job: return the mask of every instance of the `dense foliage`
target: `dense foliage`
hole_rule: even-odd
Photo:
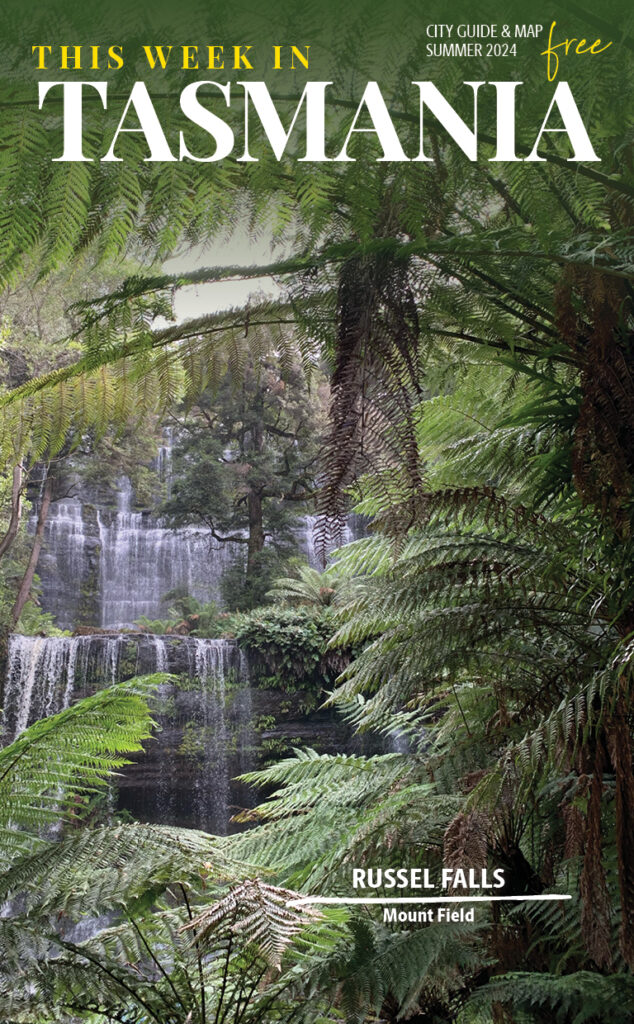
[[[329,689],[348,659],[347,653],[340,649],[328,649],[327,643],[333,631],[333,619],[326,609],[296,608],[274,606],[257,610],[235,619],[233,628],[238,644],[248,653],[252,678],[260,685],[291,691],[299,688],[316,690],[318,694],[324,689]]]

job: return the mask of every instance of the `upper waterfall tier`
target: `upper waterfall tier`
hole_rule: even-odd
[[[244,546],[236,542],[220,542],[204,527],[170,529],[159,519],[146,512],[132,511],[132,493],[128,478],[122,478],[117,495],[117,508],[101,507],[73,498],[53,503],[46,526],[45,543],[38,570],[41,580],[43,609],[52,613],[59,628],[71,629],[78,625],[99,626],[105,628],[128,628],[143,616],[149,619],[165,618],[171,602],[164,597],[176,589],[205,603],[213,600],[221,605],[221,579],[224,571],[235,561],[244,558]],[[297,537],[298,547],[314,566],[318,563],[314,540],[315,518],[307,515],[302,521]],[[342,539],[345,544],[360,534],[364,524],[358,517],[351,517]]]
[[[79,624],[113,628],[130,626],[143,616],[153,620],[167,615],[170,603],[164,596],[176,589],[203,602],[221,601],[220,583],[223,572],[235,560],[243,557],[242,544],[217,542],[206,528],[170,529],[159,519],[146,512],[131,511],[131,491],[128,479],[123,477],[117,496],[117,508],[100,507],[74,498],[53,503],[46,526],[45,543],[39,567],[42,589],[42,608],[53,615],[60,628],[71,629]]]
[[[164,619],[169,615],[171,600],[165,596],[175,591],[204,603],[212,601],[222,605],[221,583],[224,572],[235,563],[245,563],[245,543],[217,540],[205,525],[172,529],[158,515],[135,509],[135,497],[129,477],[121,476],[114,491],[111,486],[87,482],[71,471],[66,485],[73,496],[52,502],[45,529],[45,540],[38,567],[42,590],[42,609],[51,613],[60,629],[72,629],[80,625],[107,628],[130,628],[143,617],[151,620]],[[173,429],[165,426],[154,464],[157,506],[173,492]],[[315,546],[315,516],[300,518],[296,531],[297,550],[305,555],[311,565],[318,566],[321,560]],[[330,547],[353,540],[364,533],[365,520],[351,515],[342,534],[330,540]]]
[[[241,554],[239,544],[217,542],[203,527],[172,531],[145,513],[118,511],[115,516],[98,512],[100,555],[100,601],[101,625],[106,627],[131,625],[142,616],[152,619],[165,615],[169,603],[163,599],[166,594],[177,589],[204,602],[221,600],[220,583],[223,571]]]

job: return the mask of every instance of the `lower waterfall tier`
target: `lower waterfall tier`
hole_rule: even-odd
[[[158,726],[144,753],[127,768],[118,783],[118,806],[139,820],[199,828],[221,835],[236,827],[229,820],[240,808],[254,805],[255,794],[235,777],[289,750],[291,745],[311,746],[324,753],[349,748],[350,732],[327,712],[305,713],[306,693],[250,688],[247,661],[234,641],[173,636],[122,633],[61,637],[10,636],[3,704],[2,742],[7,744],[35,720],[52,715],[99,688],[140,675],[166,671],[173,679],[158,689],[153,713]]]

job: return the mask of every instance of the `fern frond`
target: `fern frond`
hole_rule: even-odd
[[[125,755],[142,750],[142,741],[151,735],[152,722],[146,698],[162,677],[149,676],[102,690],[60,713],[33,724],[8,746],[0,750],[0,831],[5,857],[9,859],[36,841],[43,824],[59,821],[60,817],[81,818],[83,805],[82,795],[103,788],[114,772],[128,762]]]
[[[577,1024],[609,1019],[617,1024],[628,1024],[631,1018],[631,1007],[634,996],[634,982],[630,974],[613,974],[607,977],[588,971],[581,971],[557,976],[544,973],[512,973],[499,978],[492,979],[488,985],[473,996],[470,1003],[475,1007],[490,1007],[493,1001],[512,1005],[516,1011],[531,1013],[536,1011],[547,1012],[553,1021],[571,1021]]]
[[[228,894],[211,907],[204,910],[185,926],[183,931],[193,931],[195,935],[194,942],[207,946],[214,940],[218,932],[228,929],[248,944],[253,943],[264,958],[271,966],[279,969],[286,948],[301,929],[305,923],[321,917],[320,911],[308,906],[299,909],[288,905],[300,895],[293,891],[269,885],[257,878],[246,880],[230,890]]]

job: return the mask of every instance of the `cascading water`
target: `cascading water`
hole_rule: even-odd
[[[234,652],[225,642],[216,640],[197,644],[195,652],[195,674],[201,684],[200,719],[200,752],[203,770],[197,774],[195,802],[196,808],[204,810],[209,805],[208,796],[211,787],[217,802],[225,811],[225,818],[222,823],[217,823],[213,831],[222,831],[222,824],[226,824],[226,813],[229,802],[229,779],[227,749],[227,728],[225,718],[225,682],[231,670]]]
[[[118,481],[115,509],[103,501],[104,494],[73,479],[72,486],[80,496],[52,502],[46,527],[45,541],[38,568],[42,590],[42,607],[51,613],[60,629],[73,629],[78,624],[105,628],[130,627],[140,618],[159,619],[167,615],[171,601],[164,596],[173,591],[192,596],[203,603],[221,600],[220,582],[223,572],[237,558],[243,557],[243,544],[217,541],[206,527],[170,529],[163,520],[147,511],[133,511],[133,490],[129,479],[123,475]],[[168,497],[172,487],[172,429],[166,427],[156,462],[157,473]]]
[[[244,544],[217,541],[206,527],[168,528],[164,521],[148,512],[133,511],[133,491],[129,478],[119,478],[116,496],[116,509],[77,498],[66,499],[52,503],[46,528],[46,539],[38,570],[42,586],[42,607],[51,613],[60,629],[72,629],[78,624],[108,628],[129,628],[141,618],[160,619],[167,616],[171,602],[165,596],[173,591],[189,595],[204,603],[214,600],[221,604],[221,581],[224,570],[244,556]],[[165,429],[156,464],[158,475],[168,495],[172,487],[172,436],[170,427]],[[321,567],[315,543],[316,516],[305,516],[297,532],[299,545],[313,567]],[[360,517],[350,516],[340,541],[346,543],[364,534],[365,521]],[[72,485],[81,493],[79,481]]]
[[[120,653],[128,638],[123,635],[66,637],[35,637],[13,634],[9,641],[7,678],[4,691],[3,736],[5,742],[13,739],[31,723],[67,708],[73,697],[88,692],[86,687],[94,683],[95,688],[113,683],[117,679]]]
[[[161,521],[144,512],[131,512],[132,490],[129,480],[124,477],[119,482],[116,513],[101,510],[97,513],[100,553],[101,627],[129,626],[142,617],[159,618],[168,612],[169,603],[164,600],[166,594],[176,590],[205,602],[220,599],[220,580],[224,570],[240,552],[238,544],[217,542],[206,528],[169,529]]]
[[[308,561],[310,566],[321,570],[323,566],[323,558],[318,549],[316,538],[318,527],[319,517],[312,515],[308,515],[303,518],[301,527],[298,532],[298,538],[300,546]],[[338,547],[345,545],[367,535],[368,519],[362,515],[351,514],[347,516],[345,525],[342,529],[339,538],[335,541],[331,537],[325,547],[326,554]]]
[[[164,600],[166,594],[176,590],[196,598],[203,603],[220,599],[220,577],[235,556],[237,545],[216,542],[207,530],[200,528],[169,530],[144,513],[119,511],[113,519],[100,511],[98,518],[101,553],[101,627],[129,626],[142,617],[159,618],[167,613],[170,604]]]
[[[233,778],[251,767],[254,738],[246,660],[234,642],[223,640],[152,636],[155,669],[166,669],[177,676],[176,683],[162,688],[157,707],[157,718],[160,728],[155,749],[151,745],[134,770],[128,772],[120,791],[120,803],[140,820],[175,823],[224,835],[228,828],[232,805],[244,804],[244,794]]]
[[[156,463],[159,480],[164,485],[166,497],[169,499],[172,494],[172,475],[173,453],[173,431],[171,427],[164,427],[163,432],[163,444],[159,446]]]
[[[45,542],[38,567],[42,588],[42,605],[53,614],[60,629],[72,628],[75,623],[95,615],[96,609],[85,606],[85,591],[89,591],[91,574],[96,576],[99,555],[97,539],[81,502],[76,499],[67,499],[52,504],[45,530]]]
[[[98,688],[118,681],[121,652],[130,641],[125,635],[96,635],[73,637],[34,637],[14,634],[9,639],[8,665],[4,696],[3,737],[5,742],[12,740],[30,724],[38,719],[54,714],[68,707],[73,697],[84,695],[89,687]]]
[[[295,742],[315,742],[315,725],[294,721],[284,694],[250,690],[244,657],[231,641],[111,632],[65,637],[11,637],[9,650],[1,741],[8,743],[30,723],[68,707],[72,701],[119,680],[154,672],[169,672],[175,680],[158,689],[155,716],[160,727],[142,755],[118,780],[118,803],[140,820],[192,826],[220,833],[227,831],[231,807],[250,805],[254,793],[234,779],[253,766],[253,752],[258,743],[259,759],[282,742],[272,711],[285,721]],[[217,542],[206,528],[169,529],[161,518],[134,509],[133,489],[127,476],[118,480],[115,508],[105,485],[86,485],[73,476],[69,484],[77,496],[53,502],[46,527],[46,541],[38,569],[42,587],[41,605],[61,628],[91,627],[126,628],[142,617],[161,619],[169,610],[168,592],[179,591],[203,602],[219,599],[223,570],[244,553],[242,544]],[[172,494],[172,429],[165,428],[155,467],[164,497]],[[312,565],[317,564],[314,540],[314,517],[306,517],[296,536]],[[352,522],[341,540],[348,541],[360,533]],[[326,747],[332,744],[327,721],[323,723]]]
[[[68,708],[72,700],[131,676],[166,670],[176,678],[174,682],[159,688],[156,711],[159,730],[142,758],[125,771],[119,787],[119,805],[133,811],[138,819],[199,827],[221,835],[227,831],[231,801],[231,776],[248,769],[252,744],[250,694],[244,658],[233,641],[183,637],[120,634],[110,635],[95,634],[76,637],[28,637],[15,635],[10,638],[7,679],[4,700],[3,743],[9,742],[34,721]]]

